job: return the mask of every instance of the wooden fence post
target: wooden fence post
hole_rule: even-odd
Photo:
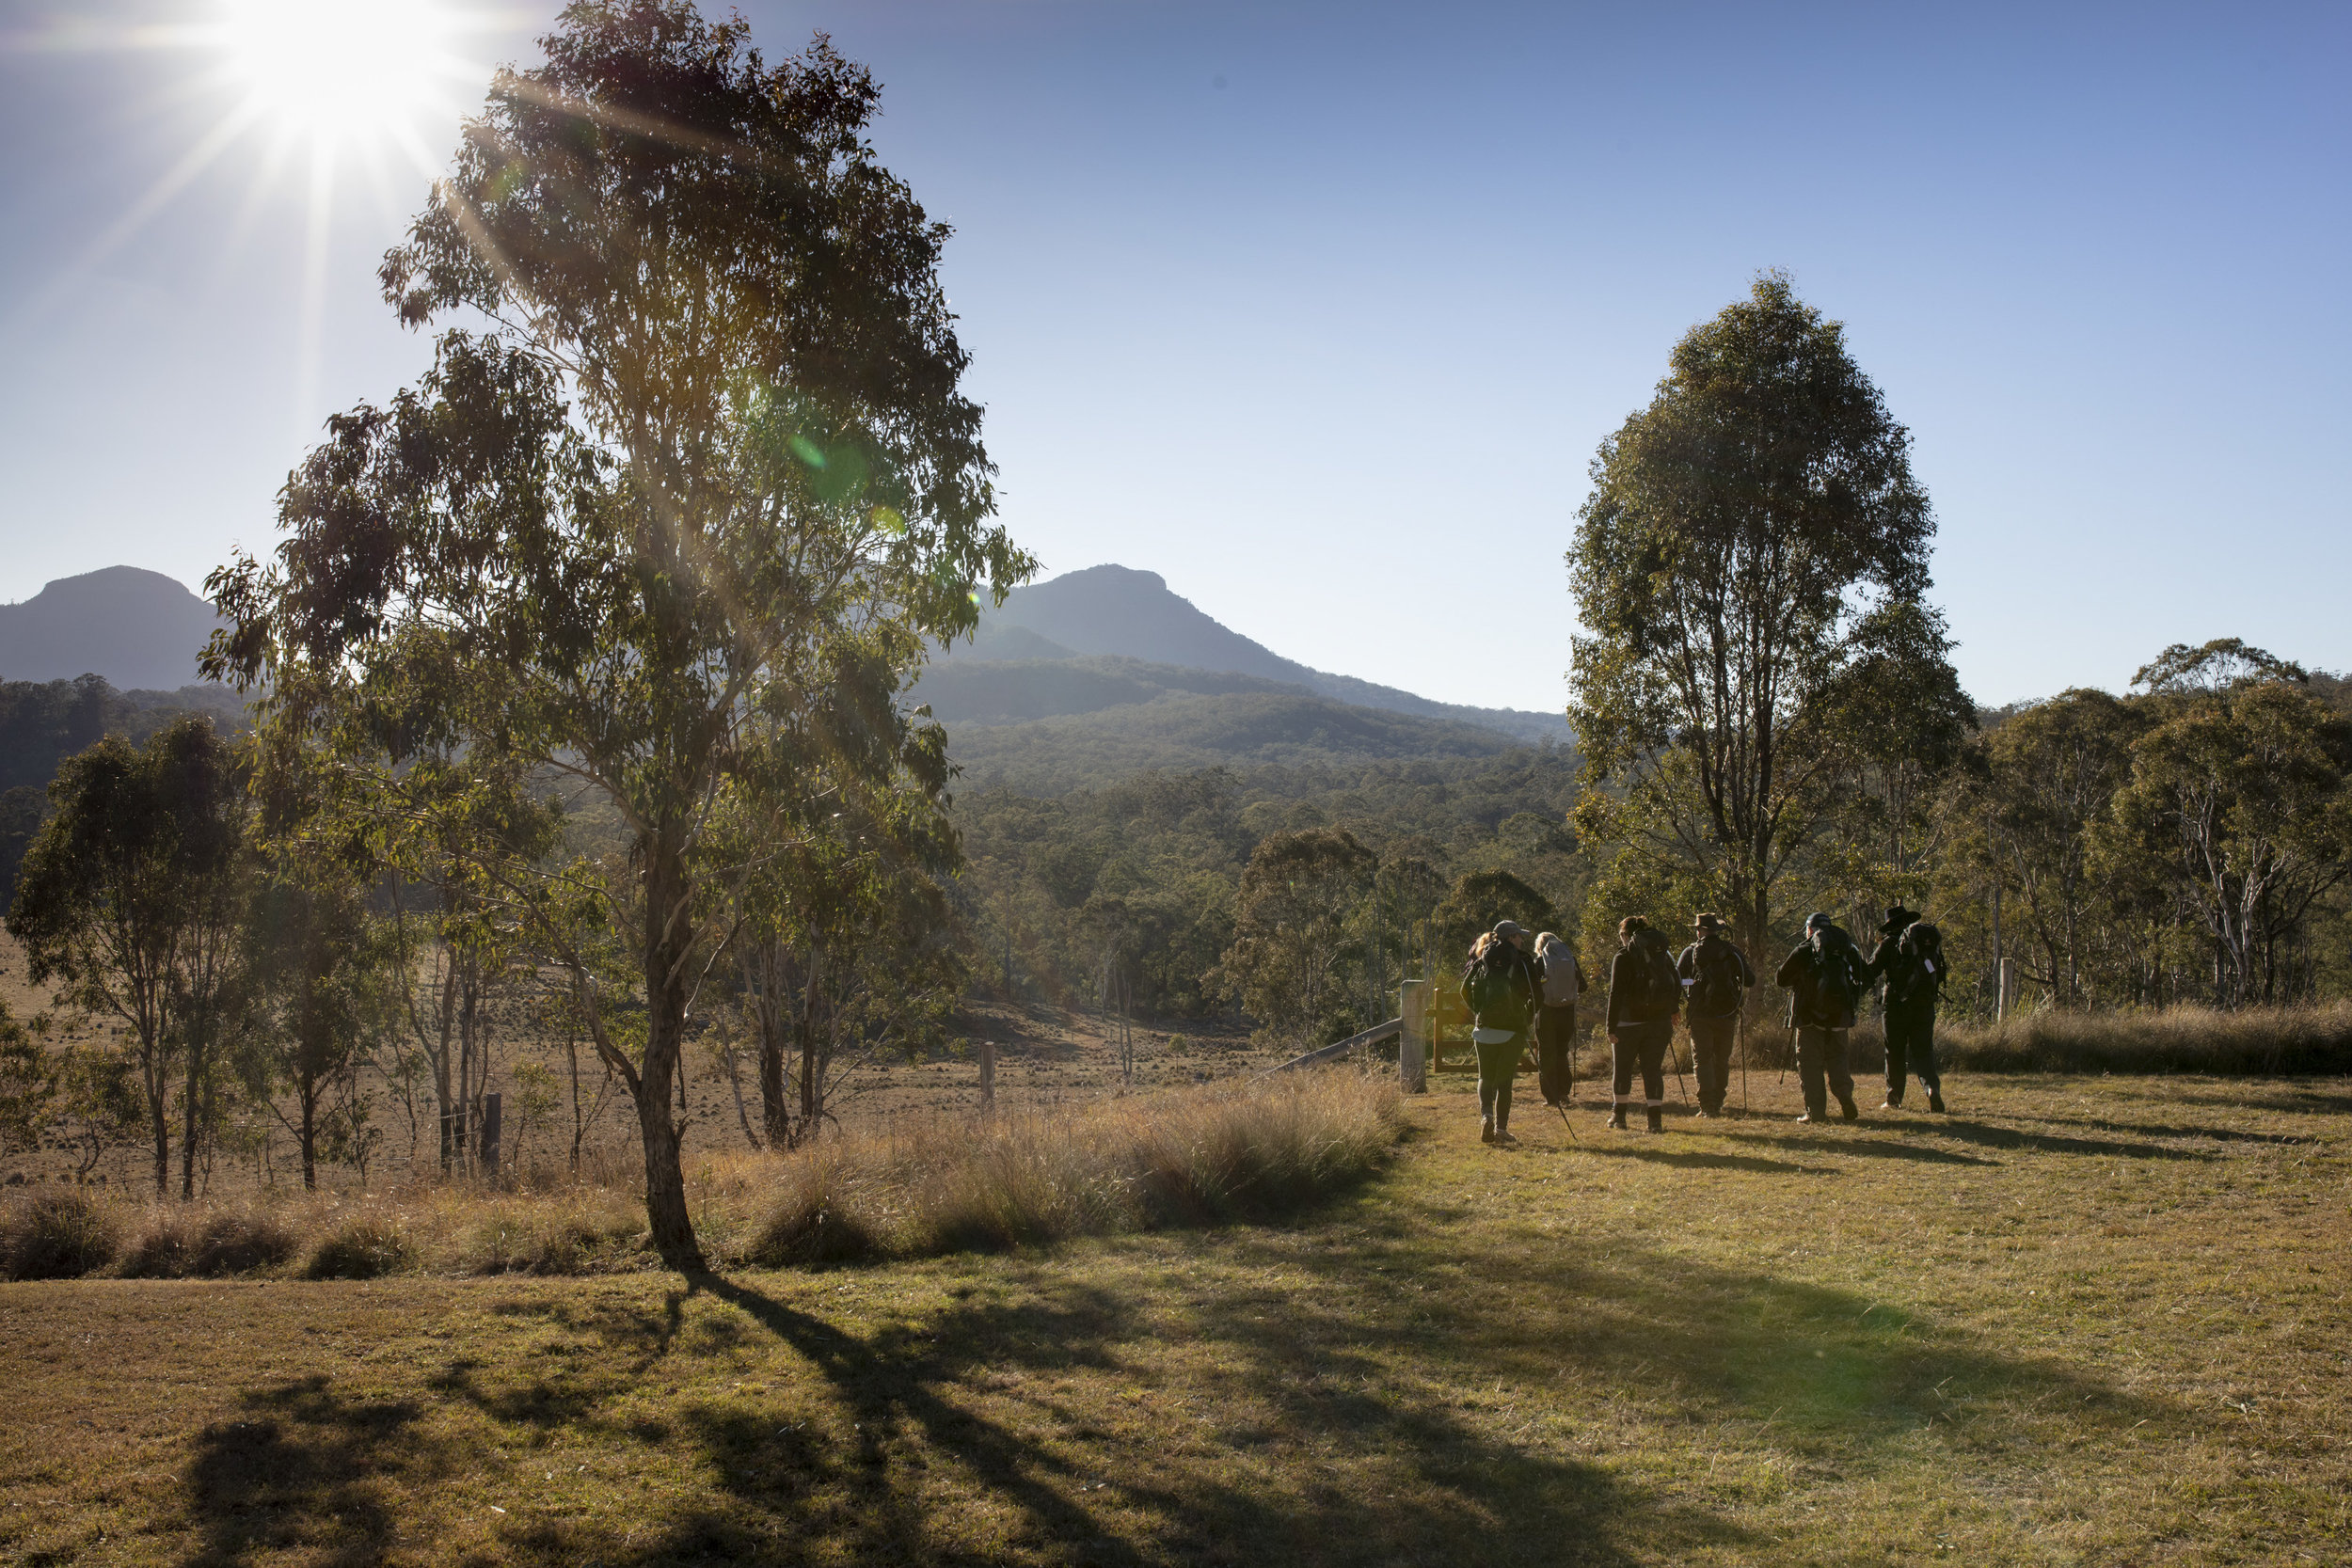
[[[1426,1076],[1428,1022],[1427,1006],[1428,987],[1426,981],[1407,979],[1402,983],[1400,1011],[1403,1025],[1399,1052],[1400,1080],[1406,1093],[1426,1093]]]
[[[480,1159],[482,1171],[495,1180],[499,1169],[502,1131],[502,1095],[493,1092],[484,1096],[480,1125]]]

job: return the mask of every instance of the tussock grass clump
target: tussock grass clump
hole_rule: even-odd
[[[842,1262],[875,1257],[1000,1250],[1075,1237],[1279,1215],[1329,1195],[1372,1172],[1393,1147],[1404,1125],[1401,1101],[1392,1083],[1336,1069],[969,1121],[947,1120],[839,1138],[777,1163],[776,1192],[743,1252],[745,1260],[772,1265]]]
[[[574,1275],[603,1272],[630,1263],[645,1227],[643,1212],[626,1194],[580,1187],[539,1197],[513,1197],[475,1206],[480,1210],[455,1237],[449,1260],[469,1273]]]
[[[392,1216],[363,1212],[329,1227],[313,1244],[303,1269],[304,1275],[311,1279],[368,1279],[397,1272],[410,1265],[416,1251],[404,1227]]]
[[[76,1188],[51,1191],[14,1200],[0,1216],[0,1278],[25,1280],[76,1278],[104,1267],[113,1260],[119,1247],[120,1226],[112,1209],[87,1190]]]
[[[151,1211],[125,1251],[119,1272],[125,1276],[163,1278],[218,1277],[276,1269],[285,1264],[300,1251],[300,1241],[294,1229],[275,1215],[211,1212],[160,1207]]]
[[[1938,1052],[1953,1066],[1982,1071],[2151,1073],[2176,1072],[2233,1076],[2338,1075],[2352,1073],[2352,1002],[2319,1006],[2244,1009],[2233,1012],[2191,1006],[2147,1012],[2088,1013],[2047,1010],[2017,1015],[1996,1025],[1942,1022],[1938,1028]]]

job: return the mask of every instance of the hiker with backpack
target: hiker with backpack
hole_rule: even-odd
[[[1709,1119],[1720,1116],[1727,1093],[1729,1066],[1746,990],[1755,984],[1755,974],[1744,954],[1722,936],[1725,924],[1719,915],[1709,912],[1695,916],[1696,940],[1678,956],[1676,967],[1685,993],[1685,1012],[1699,1085],[1699,1115]]]
[[[1934,1019],[1946,972],[1939,930],[1918,912],[1906,910],[1899,903],[1889,909],[1880,930],[1882,939],[1867,968],[1871,978],[1883,978],[1885,984],[1886,1093],[1882,1109],[1900,1110],[1909,1074],[1915,1073],[1928,1091],[1928,1109],[1938,1114],[1946,1112],[1933,1050]]]
[[[1805,942],[1793,951],[1776,973],[1776,983],[1790,992],[1788,1020],[1795,1032],[1797,1061],[1805,1108],[1799,1122],[1820,1122],[1827,1119],[1826,1095],[1835,1093],[1846,1121],[1858,1119],[1847,1053],[1848,1033],[1855,1022],[1855,1010],[1867,989],[1867,965],[1853,939],[1823,912],[1808,916]]]
[[[1626,916],[1619,926],[1620,950],[1613,961],[1609,991],[1608,1032],[1612,1042],[1614,1096],[1609,1127],[1625,1131],[1628,1106],[1635,1102],[1630,1087],[1637,1068],[1643,1082],[1649,1132],[1663,1132],[1663,1055],[1672,1043],[1674,1022],[1681,1001],[1681,984],[1666,940],[1642,915]]]
[[[1525,950],[1529,932],[1507,918],[1476,941],[1463,976],[1462,994],[1473,1017],[1472,1041],[1478,1063],[1478,1089],[1482,1121],[1481,1143],[1506,1144],[1516,1142],[1508,1131],[1514,1080],[1543,990],[1545,971],[1537,958]]]
[[[1535,955],[1543,974],[1543,987],[1537,1021],[1538,1086],[1547,1105],[1563,1108],[1568,1101],[1572,1084],[1573,1053],[1577,1025],[1577,1003],[1585,982],[1572,947],[1554,932],[1544,932],[1535,937]]]

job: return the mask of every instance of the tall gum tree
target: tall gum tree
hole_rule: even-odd
[[[304,725],[428,650],[464,689],[457,751],[569,774],[611,800],[630,839],[622,881],[600,894],[644,1008],[642,1037],[605,1026],[615,1012],[610,971],[559,940],[547,956],[569,971],[597,1050],[633,1096],[644,1147],[651,1241],[672,1267],[702,1266],[683,1192],[675,1094],[685,1022],[729,935],[718,888],[742,880],[714,828],[730,814],[765,813],[781,837],[823,810],[822,774],[886,776],[937,743],[898,697],[927,641],[970,629],[982,588],[999,594],[1033,568],[993,520],[992,473],[937,264],[946,236],[868,145],[877,85],[823,40],[771,66],[739,19],[712,24],[681,0],[569,5],[535,69],[500,73],[433,200],[380,270],[387,299],[412,327],[465,319],[477,329],[443,333],[434,372],[389,404],[342,415],[282,493],[284,541],[272,566],[239,561],[211,584],[234,624],[214,645],[212,669],[271,689],[271,722]],[[580,884],[564,883],[548,902],[575,925]],[[533,895],[509,891],[529,922]]]
[[[1842,721],[1858,671],[1869,665],[1872,685],[1930,692],[1947,711],[1957,706],[1939,622],[1918,616],[1933,528],[1929,503],[1909,467],[1909,436],[1848,353],[1841,326],[1796,298],[1787,276],[1768,272],[1742,299],[1684,335],[1652,400],[1601,446],[1567,562],[1585,635],[1574,639],[1571,709],[1587,773],[1577,823],[1584,838],[1675,869],[1673,880],[1726,909],[1750,952],[1758,954],[1783,914],[1778,896],[1869,764],[1865,737]],[[1918,669],[1887,669],[1888,657],[1911,657]]]

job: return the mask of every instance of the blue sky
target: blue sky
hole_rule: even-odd
[[[1649,394],[1676,338],[1775,265],[1849,330],[1853,353],[1907,425],[1941,525],[1934,573],[1969,690],[1995,704],[2084,684],[2118,688],[2164,643],[2233,634],[2328,668],[2352,667],[2345,420],[2352,407],[2347,60],[2352,9],[2330,8],[1417,6],[965,0],[953,4],[745,4],[771,54],[823,29],[884,82],[883,156],[957,231],[946,262],[1012,530],[1056,572],[1109,561],[1155,570],[1207,611],[1292,658],[1457,702],[1556,709],[1573,615],[1562,562],[1596,445]],[[389,152],[345,160],[322,230],[305,161],[258,126],[135,225],[142,201],[225,109],[201,49],[118,46],[141,28],[202,18],[210,0],[0,1],[0,601],[24,598],[50,578],[125,561],[197,581],[232,548],[269,546],[272,494],[330,408],[390,393],[427,355],[375,298],[372,262],[423,198],[424,178]],[[526,59],[548,4],[501,9],[465,46],[481,59]],[[453,141],[447,115],[421,123],[437,154]]]

